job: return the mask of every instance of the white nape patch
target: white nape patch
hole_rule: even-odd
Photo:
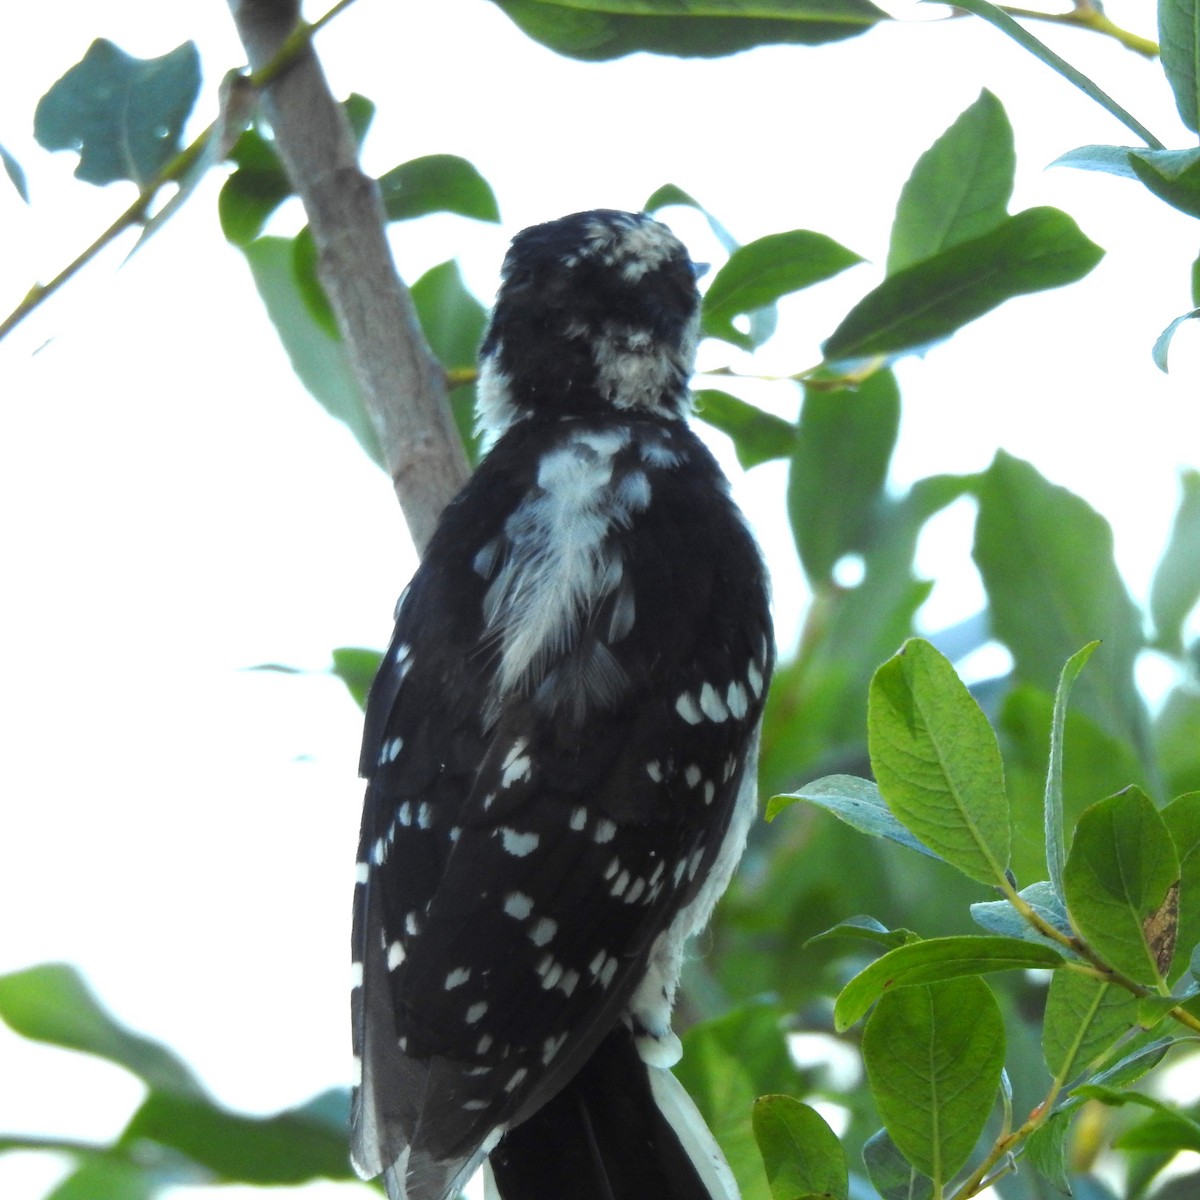
[[[529,832],[522,833],[509,827],[502,827],[497,831],[501,834],[503,848],[507,854],[517,857],[525,857],[534,851],[540,843],[540,837],[537,833]]]
[[[717,724],[729,718],[729,711],[711,683],[705,682],[700,690],[699,699],[700,708],[704,715]]]
[[[574,808],[569,819],[569,826],[573,831],[580,832],[586,827],[588,813],[586,807],[580,806]]]
[[[685,779],[689,788],[695,788],[699,784],[702,777],[702,772],[699,766],[693,763],[688,765],[685,771]]]
[[[457,967],[447,974],[444,983],[444,989],[448,991],[463,985],[469,980],[472,970],[468,967]]]
[[[597,823],[593,835],[593,841],[598,844],[603,844],[613,840],[617,831],[617,827],[615,823],[607,818],[601,818]]]
[[[368,882],[370,871],[370,864],[366,862],[356,862],[355,867],[355,885],[364,885]]]
[[[622,870],[614,882],[610,891],[610,895],[615,898],[621,897],[630,883],[631,877],[629,870]]]
[[[746,671],[746,676],[751,690],[756,698],[761,698],[765,681],[762,672],[752,660],[747,666]]]
[[[506,914],[519,920],[527,919],[532,912],[533,904],[532,898],[522,892],[511,892],[505,898],[503,904],[503,910]]]
[[[557,1036],[544,1039],[541,1061],[543,1066],[548,1065],[559,1052],[567,1040],[568,1034],[565,1032]]]
[[[624,428],[610,431],[575,431],[566,442],[544,454],[538,466],[537,485],[505,522],[506,551],[482,602],[488,637],[498,640],[500,653],[497,681],[498,697],[532,689],[544,679],[551,664],[577,645],[584,619],[611,594],[620,590],[625,566],[606,543],[611,529],[627,525],[640,503],[641,491],[635,487],[626,494],[612,486],[615,455],[629,444],[630,432]],[[624,674],[614,663],[610,670],[581,671],[578,685],[584,689],[583,702],[611,700],[612,690],[625,684]],[[620,635],[632,620],[632,600],[622,600],[619,593],[609,631]]]
[[[633,904],[641,897],[646,887],[646,879],[639,877],[632,884],[624,896],[624,902],[628,904]]]
[[[652,760],[645,765],[646,773],[653,783],[661,783],[664,777],[661,764],[658,760]]]
[[[360,960],[351,963],[351,990],[354,990],[362,986],[363,978],[363,966]]]
[[[485,1001],[478,1001],[470,1006],[467,1010],[465,1017],[466,1023],[474,1025],[479,1022],[486,1013],[488,1009],[488,1003]]]
[[[400,941],[396,940],[389,944],[387,951],[387,970],[394,971],[405,961],[406,955],[404,947]]]
[[[747,714],[749,703],[749,698],[744,687],[740,682],[734,681],[728,686],[725,698],[725,702],[729,711],[735,719],[741,720]]]
[[[714,782],[710,780],[705,782],[703,791],[704,801],[705,805],[711,805],[715,797],[716,788]]]
[[[516,1089],[524,1080],[528,1074],[527,1068],[522,1067],[517,1069],[504,1086],[505,1092],[510,1092]]]
[[[689,691],[683,691],[675,702],[675,709],[678,715],[686,722],[691,725],[698,725],[704,718],[704,714]]]
[[[538,919],[528,934],[531,941],[539,947],[544,946],[552,940],[557,932],[558,928],[557,922],[550,918],[544,917]]]

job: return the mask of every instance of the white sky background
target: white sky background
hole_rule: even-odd
[[[215,214],[216,177],[125,268],[111,255],[0,346],[0,745],[0,972],[54,959],[76,963],[119,1018],[178,1049],[222,1102],[251,1111],[273,1111],[348,1079],[348,915],[360,792],[355,776],[359,715],[336,681],[245,672],[268,660],[321,670],[333,646],[385,644],[393,602],[414,562],[388,482],[294,381],[238,253],[223,241]],[[894,481],[983,468],[1000,445],[1082,494],[1114,522],[1119,560],[1139,598],[1167,534],[1179,465],[1200,462],[1200,338],[1188,327],[1177,337],[1169,378],[1152,366],[1149,349],[1163,326],[1191,306],[1187,286],[1199,228],[1131,182],[1043,165],[1078,144],[1133,140],[1113,119],[994,31],[975,22],[881,28],[837,46],[770,48],[724,60],[683,62],[640,56],[600,66],[568,62],[531,43],[484,0],[362,0],[322,35],[318,46],[337,93],[360,90],[380,106],[365,154],[374,173],[421,154],[452,151],[472,159],[497,190],[503,227],[436,217],[397,231],[395,246],[406,279],[457,253],[480,296],[489,299],[508,236],[525,225],[586,207],[635,207],[668,180],[696,195],[742,240],[790,228],[819,229],[880,264],[896,196],[915,158],[986,85],[1004,101],[1015,125],[1020,174],[1013,209],[1052,203],[1071,213],[1109,256],[1068,294],[1020,298],[901,371],[906,406]],[[29,170],[31,209],[0,180],[0,306],[7,312],[35,279],[48,277],[96,235],[132,196],[71,180],[73,156],[44,154],[30,136],[35,101],[101,35],[140,56],[160,55],[190,37],[200,44],[207,77],[195,128],[213,116],[218,78],[243,59],[223,2],[45,0],[23,10],[21,32],[0,42],[0,140]],[[25,1043],[0,1029],[0,1129],[99,1139],[116,1135],[141,1091],[117,1069]],[[1096,37],[1040,27],[1039,34],[1100,82],[1171,146],[1190,145],[1158,68]],[[868,265],[790,305],[789,339],[760,360],[767,370],[792,371],[817,361],[817,344],[880,273]],[[779,511],[783,472],[771,466],[735,482],[769,549],[783,637],[795,630],[803,595]],[[969,565],[969,512],[959,512],[926,545],[922,567],[948,579],[935,596],[931,627],[968,615],[982,596]],[[0,1157],[0,1196],[39,1197],[62,1167],[30,1156]],[[1108,8],[1116,21],[1153,35],[1153,4],[1135,0]],[[698,259],[716,254],[693,224],[679,222]],[[769,400],[792,417],[799,397],[781,386]]]

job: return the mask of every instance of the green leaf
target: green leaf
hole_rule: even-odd
[[[870,916],[861,915],[849,918],[828,929],[810,938],[804,943],[805,947],[827,940],[837,938],[861,939],[883,945],[889,949],[921,940],[913,931],[906,929],[890,930]]]
[[[1131,787],[1088,808],[1080,818],[1065,867],[1063,881],[1067,905],[1073,924],[1090,944],[1112,966],[1140,983],[1155,986],[1168,972],[1175,944],[1177,892],[1180,866],[1175,847],[1163,819],[1143,791]]]
[[[1184,621],[1200,600],[1200,470],[1186,469],[1181,472],[1181,499],[1175,514],[1167,545],[1156,568],[1150,591],[1150,611],[1155,631],[1154,644],[1168,653],[1181,654],[1183,649],[1182,633]]]
[[[176,1150],[188,1159],[208,1169],[220,1182],[262,1185],[301,1184],[317,1178],[354,1179],[348,1156],[349,1097],[343,1090],[317,1098],[308,1105],[267,1117],[251,1117],[223,1110],[200,1098],[155,1092],[141,1105],[121,1137],[126,1146],[145,1140]],[[335,1098],[344,1119],[333,1122],[328,1112]]]
[[[766,820],[773,821],[778,814],[795,802],[802,800],[819,806],[861,832],[890,840],[935,859],[940,858],[896,820],[874,783],[855,776],[835,775],[815,780],[793,793],[772,797],[767,805]]]
[[[1168,353],[1170,344],[1177,330],[1187,321],[1200,318],[1200,307],[1173,319],[1156,340],[1152,350],[1152,357],[1155,364],[1163,373],[1168,373]]]
[[[1200,739],[1196,736],[1200,727],[1200,694],[1186,683],[1182,683],[1167,694],[1153,722],[1154,745],[1165,776],[1165,792],[1177,794],[1200,789]]]
[[[1200,217],[1200,148],[1182,151],[1146,151],[1130,153],[1130,164],[1138,179],[1157,197],[1190,216]]]
[[[5,172],[22,199],[28,204],[30,200],[25,173],[19,162],[4,146],[0,145],[0,163],[4,168]]]
[[[1158,7],[1160,54],[1162,66],[1173,92],[1180,117],[1186,126],[1194,132],[1200,131],[1200,11],[1195,0],[1160,0]]]
[[[244,247],[260,235],[268,219],[278,206],[292,194],[292,186],[271,141],[257,129],[249,128],[242,132],[228,156],[236,167],[223,184],[218,197],[218,213],[224,235],[233,244]]]
[[[1042,1047],[1046,1064],[1054,1077],[1065,1082],[1078,1075],[1134,1027],[1137,1021],[1138,998],[1122,988],[1068,971],[1056,971],[1051,980],[1043,1022]]]
[[[1057,1190],[1065,1195],[1072,1195],[1066,1167],[1066,1137],[1070,1124],[1070,1113],[1060,1112],[1053,1114],[1040,1126],[1032,1132],[1026,1141],[1026,1158],[1033,1168]]]
[[[487,310],[467,288],[457,262],[449,261],[432,268],[412,285],[411,294],[423,332],[434,354],[448,372],[474,372],[487,318]],[[448,398],[458,431],[472,463],[477,463],[483,449],[475,425],[475,387],[472,383],[450,388]]]
[[[735,316],[751,313],[774,303],[781,297],[829,278],[862,261],[861,257],[823,234],[800,230],[768,235],[736,249],[713,279],[703,298],[701,328],[703,334],[725,340],[746,349],[754,348],[754,339],[733,326]]]
[[[90,1155],[43,1199],[45,1200],[151,1200],[168,1186],[188,1182],[203,1185],[201,1178],[189,1179],[187,1171],[155,1169],[147,1164],[129,1160],[119,1152]]]
[[[1012,651],[1017,677],[1052,693],[1056,690],[1059,665],[1084,645],[1100,638],[1104,645],[1074,689],[1074,705],[1110,733],[1142,752],[1146,747],[1145,711],[1133,677],[1135,659],[1143,644],[1141,618],[1115,565],[1111,528],[1083,499],[1045,480],[1034,467],[1001,451],[976,483],[979,508],[973,553],[988,593],[994,635]]]
[[[918,1171],[904,1157],[885,1129],[881,1129],[869,1138],[863,1146],[862,1157],[869,1178],[882,1200],[932,1200],[933,1192],[932,1180]]]
[[[792,1200],[807,1195],[827,1197],[831,1200],[846,1200],[848,1189],[848,1171],[845,1156],[837,1137],[824,1120],[813,1108],[788,1095],[767,1095],[757,1098],[753,1108],[753,1129],[763,1160],[773,1200]]]
[[[47,964],[0,976],[0,1018],[22,1037],[97,1056],[128,1070],[154,1090],[186,1096],[200,1096],[201,1087],[185,1063],[163,1045],[133,1032],[119,1023],[102,1007],[75,968],[62,964]]]
[[[1159,1063],[1168,1050],[1184,1041],[1196,1041],[1200,1039],[1164,1037],[1139,1046],[1112,1065],[1093,1077],[1090,1084],[1116,1089],[1123,1088],[1140,1078]],[[1075,1088],[1071,1095],[1079,1095],[1081,1088]]]
[[[1006,34],[1037,58],[1074,85],[1154,148],[1162,148],[1162,143],[1095,83],[1051,50],[1028,30],[988,0],[963,0],[959,7],[982,18]]]
[[[1071,656],[1063,666],[1056,689],[1050,735],[1050,751],[1044,798],[1044,829],[1050,881],[1058,898],[1063,899],[1062,871],[1065,859],[1063,806],[1063,750],[1068,701],[1074,682],[1100,642],[1092,641]]]
[[[796,433],[787,496],[789,519],[805,574],[813,585],[830,580],[835,566],[844,555],[867,549],[880,517],[888,468],[896,441],[900,417],[900,393],[893,374],[879,370],[855,389],[824,390],[807,386]]]
[[[1084,236],[1070,216],[1053,208],[1033,208],[1006,218],[988,233],[954,245],[891,275],[853,307],[822,347],[828,364],[852,364],[879,356],[889,357],[920,350],[945,338],[973,320],[1015,296],[1072,283],[1086,275],[1104,255],[1101,249]]]
[[[790,456],[796,439],[796,426],[723,391],[704,389],[694,394],[697,416],[711,426],[727,434],[733,441],[738,460],[745,470],[767,461]]]
[[[344,683],[358,707],[365,710],[368,693],[383,657],[378,650],[353,647],[340,647],[332,651],[333,666],[332,673]]]
[[[1006,900],[978,902],[970,904],[970,913],[973,920],[990,933],[1037,942],[1061,951],[1060,944],[1039,932]],[[1017,893],[1042,919],[1065,936],[1072,936],[1073,932],[1061,901],[1050,883],[1040,880]]]
[[[1085,1085],[1074,1090],[1075,1095],[1116,1107],[1134,1105],[1150,1109],[1154,1115],[1144,1124],[1125,1131],[1113,1143],[1115,1147],[1122,1149],[1153,1150],[1187,1150],[1200,1151],[1200,1124],[1185,1115],[1176,1108],[1146,1094],[1096,1085]]]
[[[898,989],[998,971],[1056,968],[1065,961],[1060,953],[1049,946],[1008,937],[963,935],[928,939],[901,946],[882,955],[847,983],[835,1001],[834,1016],[836,1030],[843,1032],[859,1020],[876,1001]]]
[[[418,158],[398,165],[380,177],[379,184],[386,214],[390,221],[408,220],[435,212],[448,212],[487,222],[498,222],[500,218],[498,206],[490,185],[470,162],[458,156],[439,154]]]
[[[886,272],[890,275],[954,245],[988,233],[1005,219],[1014,181],[1015,157],[1012,129],[1001,102],[986,89],[918,160],[902,191],[892,229]]]
[[[776,43],[817,44],[857,36],[888,15],[865,0],[700,0],[493,0],[528,36],[563,55],[589,61],[602,61],[638,51],[684,56],[720,57],[759,45]]]
[[[329,333],[315,320],[300,294],[293,266],[293,239],[262,237],[243,248],[261,298],[296,374],[313,397],[334,417],[346,424],[373,462],[382,467],[383,457],[377,436],[366,412],[343,342]]]
[[[874,674],[868,698],[868,738],[872,768],[887,806],[917,838],[972,879],[994,885],[1002,881],[1008,863],[1011,834],[1001,759],[995,736],[982,711],[945,657],[925,640],[912,639]]]
[[[198,94],[201,80],[199,54],[193,42],[187,42],[160,58],[142,59],[131,56],[106,39],[94,40],[82,60],[59,79],[39,102],[35,113],[34,132],[39,143],[48,150],[71,150],[80,154],[75,174],[80,180],[99,185],[127,179],[144,189],[181,148],[182,129]]]
[[[1200,791],[1179,796],[1162,810],[1161,816],[1174,844],[1178,856],[1180,871],[1177,969],[1175,975],[1181,974],[1200,946]]]
[[[939,1189],[966,1163],[986,1122],[999,1088],[1005,1050],[1005,1030],[999,1007],[984,980],[967,977],[922,986],[899,988],[882,996],[864,1031],[862,1050],[873,1097],[886,1130],[906,1158]]]

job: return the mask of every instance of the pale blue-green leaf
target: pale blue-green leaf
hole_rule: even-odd
[[[782,811],[800,799],[818,805],[861,832],[890,840],[935,859],[941,858],[900,824],[890,811],[873,782],[849,775],[834,775],[815,780],[793,793],[772,797],[766,807],[766,819],[771,822]]]

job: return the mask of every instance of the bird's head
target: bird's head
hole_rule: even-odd
[[[700,304],[696,283],[697,271],[684,246],[666,226],[644,214],[594,209],[525,229],[514,238],[503,264],[500,291],[481,347],[480,424],[495,435],[517,421],[536,414],[586,414],[608,408],[639,410],[670,418],[681,419],[689,406],[687,384],[694,367]]]

